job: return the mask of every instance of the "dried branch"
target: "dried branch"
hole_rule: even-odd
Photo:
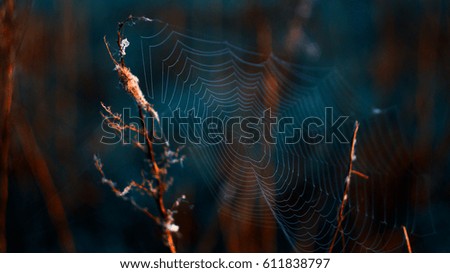
[[[102,107],[108,114],[108,115],[103,114],[105,113],[100,112],[104,120],[108,125],[111,128],[115,130],[119,133],[129,130],[134,132],[136,133],[143,134],[143,131],[138,128],[133,124],[130,125],[125,123],[121,115],[117,113],[113,113],[110,108],[111,107],[105,106],[103,102],[100,102]]]
[[[123,190],[119,190],[114,182],[106,177],[103,169],[103,165],[100,158],[94,154],[94,163],[97,169],[102,176],[102,183],[107,184],[116,195],[118,197],[126,201],[129,201],[133,206],[146,214],[150,218],[160,225],[161,220],[148,211],[148,209],[140,206],[131,198],[128,197],[128,194],[135,188],[140,190],[148,195],[153,197],[155,195],[155,191],[151,185],[147,180],[144,180],[142,184],[139,184],[133,181],[129,184]]]
[[[140,129],[126,124],[120,115],[111,111],[110,107],[107,107],[102,104],[103,109],[107,112],[109,116],[102,114],[110,125],[110,127],[115,129],[119,132],[125,130],[131,130],[138,134],[144,135],[145,141],[145,145],[139,143],[139,147],[146,153],[149,164],[151,178],[148,180],[142,172],[143,182],[140,184],[132,180],[123,190],[118,189],[115,183],[107,177],[103,169],[103,165],[98,157],[94,155],[94,160],[96,168],[102,176],[102,182],[108,185],[117,196],[122,199],[128,201],[136,208],[141,211],[163,228],[164,237],[164,241],[169,248],[171,252],[176,252],[173,240],[172,232],[178,232],[178,226],[174,225],[173,212],[171,209],[167,209],[164,202],[164,195],[167,189],[169,183],[166,182],[167,169],[172,163],[181,162],[183,157],[172,159],[172,157],[179,155],[179,150],[173,152],[167,149],[163,156],[164,160],[164,164],[159,165],[156,159],[152,141],[149,135],[149,131],[145,123],[144,111],[138,106],[142,128]],[[139,206],[130,195],[132,191],[141,192],[155,200],[159,216],[152,214],[147,208]]]
[[[342,224],[345,218],[345,213],[344,213],[346,206],[348,202],[349,194],[351,179],[352,173],[365,179],[370,178],[366,175],[358,171],[353,170],[353,163],[356,159],[355,150],[357,135],[359,128],[359,122],[355,120],[355,123],[352,140],[350,154],[348,173],[345,180],[345,187],[341,204],[338,211],[337,220],[337,226],[329,250],[330,254],[333,249],[337,239],[339,233],[341,233],[341,238],[343,245],[343,250],[345,247],[344,236],[344,232],[342,228]]]
[[[114,114],[109,107],[106,107],[102,102],[102,107],[109,115],[108,117],[102,114],[110,126],[118,131],[122,131],[128,129],[144,136],[145,140],[145,146],[140,143],[135,143],[137,147],[145,151],[147,156],[151,176],[149,180],[143,177],[143,182],[139,184],[133,181],[122,190],[117,189],[115,185],[111,180],[107,179],[103,170],[103,166],[98,157],[94,157],[95,164],[102,177],[102,182],[109,185],[115,194],[121,198],[130,201],[132,205],[144,213],[162,227],[164,241],[172,253],[176,252],[175,246],[172,233],[178,232],[179,227],[174,224],[173,208],[177,207],[180,199],[175,202],[171,209],[166,208],[164,200],[164,195],[167,190],[169,183],[167,180],[167,169],[174,163],[181,163],[185,157],[179,157],[179,150],[174,152],[170,151],[166,140],[165,144],[162,164],[158,164],[155,154],[152,138],[150,137],[153,133],[148,129],[145,121],[145,117],[148,112],[159,124],[159,118],[158,114],[151,104],[146,100],[139,85],[139,80],[125,64],[124,57],[126,54],[125,50],[129,45],[128,40],[122,37],[122,29],[125,24],[137,20],[151,20],[143,17],[134,17],[130,16],[124,22],[120,22],[118,26],[117,37],[117,44],[119,48],[119,60],[115,60],[105,36],[104,42],[109,55],[115,66],[121,84],[124,89],[133,99],[136,103],[139,112],[141,129],[137,128],[132,125],[127,125],[119,114]],[[147,208],[142,208],[131,198],[127,197],[132,190],[145,193],[155,201],[159,215],[159,217],[149,212]],[[182,199],[186,199],[183,195]]]

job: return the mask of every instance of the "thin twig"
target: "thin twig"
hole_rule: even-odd
[[[404,235],[406,241],[407,247],[409,253],[412,253],[412,248],[411,248],[409,236],[406,228],[403,224],[402,227]]]
[[[94,156],[94,163],[97,169],[102,176],[102,183],[109,185],[111,189],[116,195],[124,200],[128,201],[135,207],[141,211],[158,224],[162,221],[156,216],[149,212],[147,208],[144,208],[138,205],[132,198],[128,198],[127,195],[134,187],[146,193],[150,196],[154,196],[152,189],[147,189],[144,185],[136,183],[137,182],[133,181],[126,187],[122,190],[120,190],[116,187],[114,182],[106,177],[103,169],[103,165],[100,159],[96,156]]]
[[[366,175],[358,171],[354,170],[352,170],[352,174],[354,174],[362,178],[367,180],[368,179],[370,178]]]
[[[350,154],[348,173],[346,177],[345,183],[345,187],[341,204],[338,212],[337,221],[337,226],[329,250],[330,254],[332,252],[337,239],[339,233],[341,233],[341,240],[344,241],[344,233],[342,229],[342,224],[345,218],[345,213],[344,213],[346,206],[348,202],[349,194],[351,179],[352,173],[366,179],[370,178],[366,175],[353,169],[353,162],[355,159],[355,150],[357,135],[359,128],[359,122],[355,120],[355,123],[352,140]],[[343,250],[345,245],[343,243]]]
[[[107,49],[108,53],[110,57],[110,58],[116,66],[119,66],[119,64],[115,59],[113,56],[109,46],[109,44],[106,39],[106,36],[104,36],[104,43]]]
[[[171,217],[168,213],[163,200],[165,189],[166,191],[166,183],[164,183],[162,179],[162,175],[155,158],[153,147],[153,143],[150,138],[146,127],[144,114],[142,109],[138,105],[139,109],[140,118],[147,146],[147,155],[149,158],[153,175],[157,183],[157,193],[155,199],[157,206],[162,218],[164,219],[164,223],[169,223]],[[164,226],[163,229],[165,233],[166,241],[172,253],[176,252],[172,234],[168,228]]]

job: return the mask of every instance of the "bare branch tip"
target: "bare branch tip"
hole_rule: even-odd
[[[113,56],[109,46],[109,45],[108,41],[107,43],[106,34],[103,38],[105,46],[106,46],[108,53],[110,57],[110,58],[116,66],[119,66],[119,64],[115,58]]]

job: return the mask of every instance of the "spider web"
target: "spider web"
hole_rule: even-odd
[[[341,128],[347,139],[351,140],[354,121],[358,120],[361,124],[357,139],[355,169],[369,176],[368,181],[352,175],[350,193],[341,232],[333,250],[355,252],[406,251],[402,225],[406,227],[412,237],[434,232],[431,216],[425,205],[419,206],[416,200],[422,188],[416,183],[408,183],[415,175],[412,170],[408,143],[403,136],[395,108],[375,111],[354,91],[346,83],[336,69],[292,64],[272,55],[265,57],[253,52],[225,42],[202,39],[178,30],[173,26],[157,20],[152,20],[135,26],[126,36],[131,43],[131,47],[141,45],[141,53],[130,67],[141,80],[141,86],[161,116],[168,116],[176,110],[186,117],[192,110],[199,118],[216,117],[222,120],[233,117],[260,117],[264,111],[270,108],[273,117],[294,117],[294,124],[284,131],[272,129],[271,134],[278,139],[294,133],[293,128],[301,127],[301,121],[308,117],[325,118],[324,109],[331,106],[334,116],[350,116]],[[272,144],[263,141],[247,144],[236,141],[232,144],[220,143],[212,145],[203,141],[198,144],[187,144],[188,160],[193,159],[198,167],[198,173],[214,193],[221,207],[227,207],[229,212],[239,211],[236,217],[264,225],[276,221],[295,251],[321,252],[328,251],[333,236],[337,228],[337,213],[342,200],[349,163],[350,143],[321,143],[313,145],[302,142],[288,145],[282,141]],[[428,219],[426,227],[416,221],[418,214]],[[198,131],[202,128],[182,128],[184,134],[189,130]],[[254,204],[249,207],[239,205],[249,202]],[[325,133],[320,127],[315,132]],[[240,135],[233,135],[233,139],[239,139]],[[126,57],[133,63],[132,57]]]

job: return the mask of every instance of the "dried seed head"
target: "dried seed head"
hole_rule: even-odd
[[[144,98],[139,86],[139,80],[136,76],[131,73],[130,69],[124,66],[118,65],[116,65],[116,69],[121,83],[126,92],[132,96],[134,98],[138,105],[145,109],[146,108],[148,103],[145,98]]]
[[[158,114],[148,102],[145,98],[139,85],[139,80],[136,76],[132,74],[129,68],[120,65],[116,65],[116,69],[118,73],[120,81],[124,88],[127,93],[131,95],[139,106],[144,110],[150,113],[159,123],[159,118]]]
[[[106,41],[106,37],[104,37],[104,42],[109,54],[111,59],[115,65],[115,69],[118,73],[119,78],[122,85],[126,92],[132,96],[141,109],[151,114],[157,121],[159,124],[159,118],[158,114],[148,102],[145,98],[139,86],[139,80],[136,76],[132,74],[129,68],[124,65],[123,58],[121,63],[117,62],[114,58],[110,50],[108,42]],[[130,45],[129,40],[125,39],[120,42],[120,51],[122,58],[125,54],[125,48]]]

